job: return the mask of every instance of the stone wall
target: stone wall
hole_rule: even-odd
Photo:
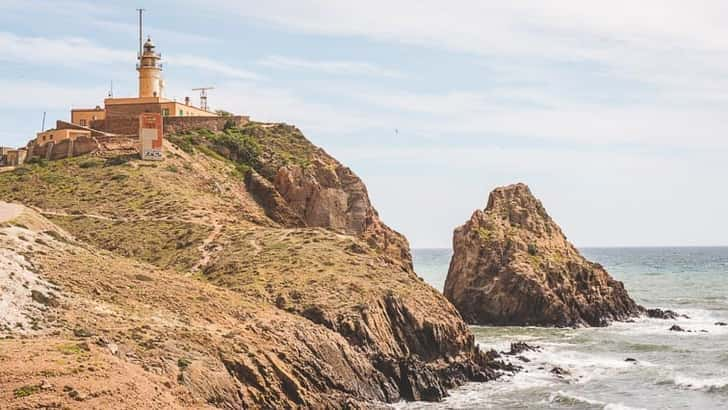
[[[92,121],[89,127],[108,133],[123,135],[138,135],[139,121],[138,117],[107,117],[107,119]]]
[[[86,127],[67,122],[66,121],[58,120],[56,123],[56,129],[60,130],[67,129],[79,130],[86,131],[90,131],[92,136],[100,136],[105,135],[105,133],[94,128]],[[103,120],[95,120],[99,121],[103,122]]]
[[[42,145],[32,144],[28,146],[28,159],[35,158],[50,160],[56,160],[65,158],[78,156],[94,152],[99,149],[99,144],[94,137],[86,137],[82,136],[72,140],[64,140],[57,143],[47,143]]]
[[[65,140],[54,143],[50,142],[43,145],[32,143],[28,146],[28,159],[35,158],[54,160],[78,156],[99,151],[120,151],[127,152],[138,151],[138,134],[139,122],[138,117],[117,117],[111,116],[101,120],[90,121],[89,127],[80,126],[63,121],[57,121],[57,129],[69,129],[92,130],[91,137],[80,136],[73,140]],[[229,120],[236,126],[243,126],[249,122],[249,116],[241,116],[223,117],[219,116],[209,117],[196,117],[192,116],[184,117],[168,116],[163,119],[165,135],[204,128],[214,131],[222,131]]]
[[[223,117],[219,116],[211,117],[190,117],[164,117],[164,131],[165,135],[171,134],[203,128],[213,131],[222,131],[225,125],[228,121],[232,121],[235,126],[241,126],[246,124],[250,121],[248,116],[241,116]]]
[[[213,131],[222,131],[227,121],[232,121],[237,126],[241,126],[246,124],[250,121],[248,116],[242,116],[222,117],[218,116],[210,117],[204,117],[186,116],[182,117],[174,116],[163,117],[164,131],[165,135],[203,128],[209,129]],[[103,132],[129,136],[138,134],[139,122],[138,117],[108,117],[103,120],[92,121],[89,127]]]
[[[162,108],[161,103],[155,102],[153,103],[145,103],[123,104],[106,105],[106,119],[113,118],[137,118],[144,113],[162,113]]]

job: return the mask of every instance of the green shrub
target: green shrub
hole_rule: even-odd
[[[532,244],[528,244],[528,248],[527,248],[529,255],[534,256],[535,256],[539,253],[535,244],[531,243]]]
[[[185,357],[178,359],[178,366],[180,370],[185,370],[191,364],[191,360],[188,358],[183,358]]]
[[[194,146],[197,145],[193,135],[187,132],[185,133],[168,135],[167,139],[186,153],[191,154],[194,152]]]
[[[40,388],[38,385],[26,385],[14,390],[13,394],[15,398],[20,398],[27,397],[38,392],[39,392]]]
[[[80,163],[79,162],[79,167],[83,169],[92,168],[100,165],[102,164],[98,161],[94,159],[90,160],[87,160]]]
[[[130,177],[126,174],[116,174],[112,176],[109,178],[113,181],[122,181],[127,179]]]
[[[493,234],[493,233],[486,228],[484,227],[480,227],[476,230],[481,240],[482,241],[487,242],[492,238]]]
[[[45,167],[48,165],[48,161],[44,158],[38,157],[34,157],[25,161],[26,164],[32,164],[30,165],[36,164],[41,167]]]
[[[122,155],[114,157],[113,157],[106,160],[104,164],[105,167],[122,165],[127,163],[131,160],[133,156],[131,155]]]
[[[236,171],[239,175],[241,177],[245,177],[247,174],[251,169],[249,165],[241,163],[237,163],[235,166]]]
[[[261,147],[257,140],[251,136],[242,133],[237,129],[229,129],[223,133],[217,135],[213,138],[215,145],[221,146],[228,150],[230,159],[238,163],[242,163],[251,166],[255,165],[261,152]]]
[[[226,121],[223,127],[224,131],[227,131],[236,128],[236,124],[234,120],[232,118],[227,120]]]

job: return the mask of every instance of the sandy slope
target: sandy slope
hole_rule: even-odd
[[[8,203],[6,202],[0,201],[0,223],[9,221],[17,217],[22,213],[23,207],[22,205]]]

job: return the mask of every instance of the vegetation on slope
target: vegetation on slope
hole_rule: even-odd
[[[150,163],[111,152],[53,162],[32,164],[0,175],[0,196],[32,206],[91,248],[87,253],[73,248],[70,256],[48,252],[38,260],[46,275],[74,292],[81,290],[90,303],[102,302],[108,306],[72,307],[78,311],[115,311],[107,323],[94,324],[95,312],[86,323],[67,316],[68,324],[104,331],[104,336],[133,349],[132,363],[141,356],[143,365],[169,376],[171,368],[182,373],[186,392],[215,391],[211,403],[239,407],[239,400],[257,407],[340,407],[351,400],[440,399],[445,389],[469,380],[492,378],[465,325],[448,301],[412,273],[406,240],[380,222],[369,202],[365,187],[356,175],[307,141],[296,128],[285,125],[252,124],[218,133],[203,130],[171,136],[164,163]],[[245,171],[264,179],[257,187],[271,194],[274,204],[306,218],[308,229],[271,218],[270,206],[253,195],[241,176]],[[219,367],[201,372],[195,364],[207,362]],[[111,324],[113,320],[132,320],[120,327]],[[244,333],[234,343],[225,335]],[[179,287],[168,286],[179,277]],[[98,253],[93,246],[112,252]]]
[[[241,171],[253,169],[271,181],[280,167],[293,165],[309,166],[316,149],[303,135],[297,128],[283,124],[271,124],[249,123],[239,128],[235,127],[228,127],[222,132],[216,133],[206,129],[202,129],[180,133],[168,136],[169,140],[187,153],[192,153],[196,151],[218,158],[222,157],[235,163]]]

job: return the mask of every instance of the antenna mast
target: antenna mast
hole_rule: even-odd
[[[216,88],[214,87],[203,87],[199,88],[191,89],[194,91],[200,91],[200,108],[205,111],[208,111],[207,94],[207,90],[211,90]]]
[[[143,50],[143,12],[146,10],[142,8],[138,8],[140,9],[135,9],[138,11],[139,15],[139,47],[138,58],[140,61],[142,56]]]

